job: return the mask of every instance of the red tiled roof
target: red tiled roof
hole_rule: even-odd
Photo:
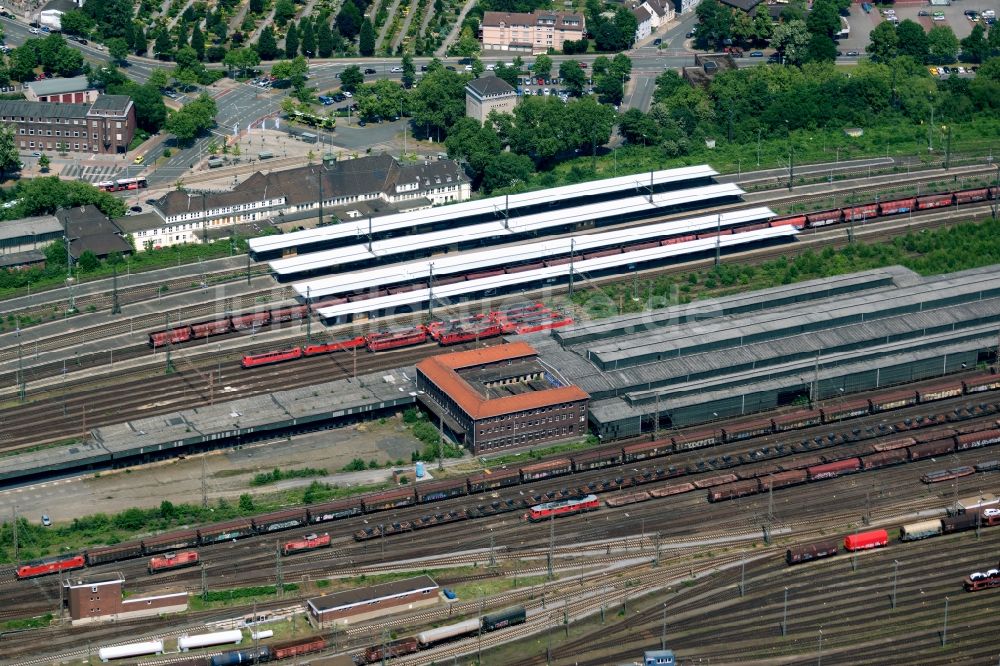
[[[589,395],[576,386],[568,386],[498,398],[487,399],[482,396],[457,374],[458,369],[535,356],[537,352],[528,344],[521,341],[484,348],[430,357],[417,364],[417,368],[425,377],[453,399],[471,417],[477,420],[556,404],[589,399]]]

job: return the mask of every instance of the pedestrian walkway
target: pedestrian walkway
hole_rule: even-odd
[[[123,177],[121,168],[116,166],[82,166],[78,164],[65,165],[61,170],[61,175],[65,178],[70,178],[90,183],[95,183],[103,181],[108,181]]]

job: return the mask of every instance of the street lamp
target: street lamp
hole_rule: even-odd
[[[793,188],[794,172],[794,168],[793,161],[794,163],[793,146],[790,131],[789,121],[786,119],[785,121],[789,147],[789,172],[788,189],[790,192]]]

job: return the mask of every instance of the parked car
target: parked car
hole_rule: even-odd
[[[920,10],[917,15],[921,17],[926,17],[930,16],[930,12],[929,12],[925,10]]]
[[[421,65],[420,67],[420,71],[423,72],[427,72],[428,70],[428,66],[426,65]]]
[[[853,50],[852,51],[848,51],[846,55],[849,57],[856,57],[860,56],[860,55],[859,51]]]
[[[393,73],[402,73],[404,68],[397,66],[396,67],[392,67],[390,71]]]
[[[44,514],[41,517],[41,524],[45,527],[50,527],[52,524],[52,522],[48,515]]]
[[[753,51],[749,53],[749,57],[763,57],[764,53],[761,51]]]
[[[343,91],[342,95],[343,94],[345,98],[352,98],[353,96],[353,94],[349,91]]]
[[[368,75],[372,75],[377,73],[376,69],[371,68],[368,68],[364,69],[364,74]]]
[[[448,65],[446,66],[446,70],[451,71],[456,71],[456,69],[454,66]]]
[[[33,27],[29,29],[30,34],[34,34],[36,35],[41,33],[40,29],[35,27]]]

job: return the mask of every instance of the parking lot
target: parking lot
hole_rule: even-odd
[[[973,10],[980,14],[988,9],[1000,14],[1000,0],[963,0],[947,6],[932,6],[926,2],[909,4],[897,3],[891,8],[899,21],[908,19],[918,23],[927,31],[934,26],[947,25],[952,29],[959,40],[969,35],[976,24],[967,17],[964,12]],[[859,5],[851,5],[849,20],[851,28],[850,37],[840,41],[839,49],[844,52],[856,50],[864,54],[870,41],[870,32],[879,23],[888,18],[881,14],[878,7],[874,7],[867,15]],[[935,20],[934,13],[941,13],[943,20]],[[981,23],[988,31],[989,27],[980,16]]]

